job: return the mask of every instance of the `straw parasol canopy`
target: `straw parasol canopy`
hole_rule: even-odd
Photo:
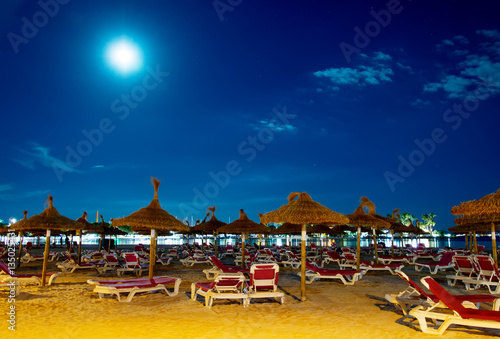
[[[468,201],[463,203],[458,206],[454,206],[451,210],[451,213],[455,215],[471,215],[494,214],[500,214],[500,189],[495,193],[490,194],[483,197],[478,200],[474,200]]]
[[[366,206],[370,211],[375,209],[375,205],[366,197],[362,196],[360,199],[360,204],[355,210],[352,214],[348,214],[349,224],[358,227],[357,238],[357,270],[359,270],[360,264],[360,247],[361,227],[366,226],[377,229],[386,228],[390,228],[390,223],[378,217],[375,217],[373,212],[369,214],[365,212],[364,207]],[[377,253],[376,249],[374,253]]]
[[[496,224],[500,223],[500,214],[494,213],[492,214],[484,214],[470,215],[466,215],[459,217],[455,218],[454,222],[458,225],[469,225],[484,226],[492,224],[490,223]]]
[[[305,288],[305,275],[306,253],[306,224],[344,224],[348,223],[348,219],[343,215],[333,211],[317,202],[313,201],[311,197],[305,192],[301,193],[293,192],[288,196],[288,204],[281,206],[277,211],[269,212],[261,216],[261,222],[266,223],[274,222],[279,223],[288,222],[298,224],[302,224],[301,237],[301,300],[306,301]]]
[[[241,208],[239,214],[239,219],[236,220],[219,228],[218,230],[220,233],[237,234],[241,234],[242,238],[242,268],[245,264],[245,234],[267,234],[270,232],[269,228],[264,225],[255,222],[249,219]]]
[[[53,205],[53,198],[50,194],[47,201],[48,205],[43,212],[38,215],[35,215],[25,220],[24,219],[13,225],[11,227],[24,232],[32,230],[46,230],[46,238],[42,274],[42,286],[45,286],[45,278],[47,267],[48,258],[50,246],[50,230],[77,230],[83,228],[83,224],[61,215]]]
[[[496,240],[496,225],[500,220],[500,188],[497,192],[485,196],[476,201],[475,200],[464,202],[458,206],[454,206],[451,210],[451,213],[455,215],[463,215],[463,217],[455,219],[455,223],[460,224],[484,224],[491,223],[492,253],[496,266],[498,269],[498,264]]]
[[[302,226],[300,224],[284,223],[275,229],[270,232],[271,235],[290,234],[294,234],[297,235],[297,234],[301,234],[301,230]]]
[[[156,247],[156,239],[155,230],[185,231],[189,230],[189,227],[171,215],[166,211],[162,209],[158,199],[158,189],[161,181],[152,177],[152,183],[154,187],[154,198],[147,207],[142,208],[126,217],[112,220],[113,226],[130,226],[149,229],[151,230],[150,262],[149,273],[149,278],[152,279],[154,270]]]
[[[87,213],[88,212],[84,211],[82,217],[78,218],[76,221],[82,225],[80,229],[76,231],[76,235],[80,236],[79,237],[78,256],[78,262],[80,265],[81,261],[82,241],[82,230],[86,231],[86,233],[98,233],[99,227],[95,225],[88,222],[87,219]]]
[[[216,218],[215,215],[216,206],[211,207],[208,207],[207,210],[213,213],[209,221],[205,221],[206,217],[203,222],[194,226],[191,231],[197,232],[212,233],[214,237],[215,244],[214,245],[215,252],[215,256],[217,256],[218,247],[217,242],[218,229],[227,224],[227,223],[221,221]],[[208,212],[206,216],[208,218]]]

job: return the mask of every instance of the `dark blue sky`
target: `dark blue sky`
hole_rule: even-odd
[[[500,32],[497,1],[236,1],[118,1],[44,0],[2,2],[0,12],[1,126],[0,219],[20,218],[24,209],[31,215],[41,213],[48,193],[54,195],[54,204],[63,215],[77,219],[86,210],[93,219],[97,210],[107,219],[125,216],[149,203],[153,195],[150,176],[161,179],[159,197],[163,208],[179,218],[203,218],[207,205],[218,205],[217,217],[224,221],[237,219],[240,207],[256,222],[258,215],[283,205],[290,191],[307,191],[313,199],[339,213],[352,214],[363,194],[373,201],[382,216],[397,208],[421,218],[422,213],[436,213],[437,230],[454,226],[450,209],[461,202],[482,197],[500,188],[498,132],[500,98]],[[114,71],[103,56],[107,43],[120,36],[127,36],[141,47],[144,58],[142,69],[125,77]]]

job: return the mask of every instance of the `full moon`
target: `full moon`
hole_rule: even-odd
[[[141,68],[142,64],[142,54],[139,46],[127,37],[121,37],[109,43],[106,49],[106,57],[108,62],[112,68],[123,75],[127,75],[133,73],[137,71]]]

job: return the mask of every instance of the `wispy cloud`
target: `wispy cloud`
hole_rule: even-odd
[[[377,52],[374,52],[374,56],[372,60],[376,61],[378,60],[387,61],[392,60],[392,56],[389,55],[379,51],[375,51]]]
[[[369,59],[369,65],[361,65],[353,68],[349,67],[331,68],[314,72],[313,75],[318,78],[327,78],[334,86],[330,88],[335,91],[339,90],[339,86],[361,86],[359,87],[378,85],[389,82],[393,82],[391,77],[394,75],[392,68],[386,63],[392,60],[392,56],[389,55],[382,52],[374,52],[370,57],[365,54],[360,55],[364,59]]]
[[[7,201],[16,201],[24,199],[33,197],[42,196],[47,194],[51,191],[48,189],[42,190],[30,191],[23,193],[14,193],[15,185],[11,183],[7,184],[0,184],[0,200]]]
[[[458,35],[456,36],[455,36],[450,39],[445,39],[436,45],[437,49],[443,49],[449,47],[460,45],[465,45],[469,44],[469,39],[462,35]]]
[[[36,164],[38,164],[48,168],[52,168],[56,167],[66,172],[72,172],[81,173],[81,172],[68,165],[66,162],[51,155],[50,154],[50,149],[36,143],[31,143],[31,150],[25,150],[21,149],[21,153],[25,156],[20,159],[14,159],[14,161],[24,167],[32,170],[36,169]]]
[[[4,192],[7,191],[12,190],[14,189],[14,185],[11,183],[7,184],[0,184],[0,192]]]
[[[296,127],[290,124],[277,123],[276,121],[270,120],[261,120],[257,126],[254,126],[254,129],[269,128],[274,132],[293,131],[297,129]]]
[[[448,55],[460,58],[455,67],[443,73],[442,78],[436,82],[430,82],[424,85],[423,92],[436,92],[441,91],[445,92],[446,96],[451,99],[462,98],[472,94],[478,87],[487,88],[488,92],[493,95],[500,93],[500,41],[494,42],[489,41],[480,43],[476,46],[468,46],[468,50],[455,49],[450,51]],[[489,38],[500,39],[500,32],[496,30],[482,30],[475,33]],[[455,36],[450,42],[456,41],[462,44],[469,44],[469,40],[463,36]],[[470,54],[471,48],[475,53]]]
[[[486,37],[496,39],[500,39],[500,31],[496,30],[477,30],[476,33],[480,35],[482,35]]]
[[[10,191],[14,190],[14,185],[11,183],[7,183],[9,184],[1,184],[0,187],[0,200],[9,201],[13,199],[13,195]]]

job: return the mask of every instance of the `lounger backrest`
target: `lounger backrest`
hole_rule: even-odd
[[[213,284],[212,287],[216,292],[229,292],[227,291],[239,292],[245,279],[244,275],[236,276],[233,275],[231,276],[218,275]]]
[[[225,272],[227,271],[227,266],[222,263],[216,256],[213,255],[209,257],[210,261],[218,268]]]
[[[107,254],[106,256],[105,254],[105,258],[108,263],[114,264],[118,264],[119,262],[118,258],[113,254]]]
[[[278,264],[274,263],[272,264],[255,264],[251,266],[250,271],[250,288],[255,291],[262,290],[270,290],[276,291],[278,282],[279,274],[279,268]]]
[[[467,256],[460,256],[456,255],[453,257],[453,261],[458,271],[457,273],[460,274],[471,276],[474,271],[475,273],[475,269],[472,262],[471,258]]]
[[[134,252],[130,252],[128,253],[124,253],[123,255],[125,262],[126,265],[129,266],[139,265],[139,259],[138,255]]]
[[[430,295],[426,292],[415,282],[411,279],[403,272],[399,270],[395,270],[396,273],[411,287],[418,292],[422,296],[425,298],[430,298]]]
[[[327,252],[326,252],[329,257],[335,260],[341,259],[343,258],[341,258],[339,253],[335,251],[329,251]]]
[[[345,259],[349,261],[351,261],[356,260],[356,256],[352,253],[350,253],[344,252],[343,254]]]
[[[439,266],[445,266],[449,265],[452,261],[455,254],[455,252],[445,252],[440,259],[438,263]]]
[[[461,303],[461,302],[448,293],[444,288],[431,277],[428,276],[421,279],[421,282],[438,298],[444,303],[447,307],[456,312],[460,315],[467,313],[465,307]]]
[[[481,276],[491,281],[496,281],[500,280],[500,277],[496,268],[495,265],[493,258],[489,256],[480,256],[478,255],[473,257],[476,262],[480,270],[480,276]]]

